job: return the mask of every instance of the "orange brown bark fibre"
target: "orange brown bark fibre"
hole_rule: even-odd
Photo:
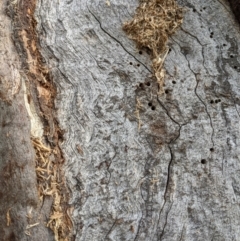
[[[24,54],[20,57],[22,64],[22,69],[29,82],[29,87],[31,94],[29,101],[33,101],[34,104],[44,125],[44,135],[42,140],[33,139],[33,143],[36,153],[36,169],[38,186],[40,201],[43,202],[45,196],[52,196],[53,200],[52,210],[49,219],[48,226],[53,230],[56,241],[69,241],[72,227],[71,219],[68,215],[69,211],[68,202],[68,191],[66,186],[62,168],[64,161],[63,155],[59,145],[59,141],[63,134],[58,125],[54,109],[55,108],[54,101],[57,94],[56,88],[53,82],[51,74],[48,68],[43,62],[43,58],[40,52],[39,43],[36,29],[37,23],[34,16],[36,5],[36,0],[20,0],[18,1],[9,1],[7,10],[7,14],[13,18],[14,28],[14,34],[13,36],[18,52]]]
[[[124,24],[123,29],[128,35],[130,38],[136,42],[138,48],[149,48],[152,52],[152,67],[156,78],[159,84],[160,89],[162,90],[164,75],[163,64],[166,57],[168,53],[168,49],[167,44],[169,37],[176,32],[177,28],[182,24],[183,18],[183,9],[177,5],[176,0],[140,0],[140,4],[135,13],[135,15],[132,20]]]

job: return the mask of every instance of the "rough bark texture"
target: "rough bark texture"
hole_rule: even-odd
[[[0,221],[0,240],[6,241],[45,240],[53,240],[53,236],[50,231],[46,226],[50,212],[51,202],[47,197],[43,205],[39,201],[37,186],[37,181],[35,169],[35,153],[31,142],[30,135],[31,131],[29,113],[26,108],[30,109],[28,94],[26,87],[26,79],[21,68],[21,62],[18,56],[12,40],[12,19],[6,14],[8,7],[6,1],[1,1],[0,6],[0,49],[1,53],[0,60],[0,121],[1,125],[0,132]]]
[[[64,139],[60,144],[65,160],[65,174],[70,194],[69,211],[74,225],[73,240],[80,241],[95,240],[178,241],[207,240],[221,241],[240,240],[240,212],[239,208],[240,196],[240,173],[239,124],[240,86],[239,82],[240,62],[240,31],[227,1],[179,0],[178,3],[186,9],[183,24],[169,43],[171,50],[165,62],[166,75],[164,93],[159,95],[156,80],[152,77],[151,60],[146,50],[139,51],[122,30],[123,23],[131,19],[138,4],[138,0],[98,0],[94,1],[80,0],[38,0],[35,15],[41,49],[41,53],[50,69],[57,91],[55,103],[59,125],[64,132]],[[30,138],[30,131],[35,127],[40,125],[27,109],[27,101],[24,101],[25,80],[20,81],[21,69],[17,55],[10,38],[10,19],[4,12],[5,0],[1,5],[1,43],[0,47],[2,52],[7,50],[1,59],[1,63],[8,63],[9,70],[4,72],[6,68],[1,67],[0,116],[2,125],[0,142],[1,162],[0,200],[1,220],[0,232],[5,235],[3,240],[53,240],[53,234],[46,229],[43,222],[35,227],[31,237],[23,233],[27,224],[26,211],[31,208],[36,215],[48,211],[44,217],[46,221],[50,214],[50,204],[39,212],[34,161],[34,153]],[[12,221],[10,226],[7,221],[9,212]],[[25,71],[25,78],[29,79]]]
[[[144,52],[140,55],[133,42],[127,39],[121,28],[122,24],[131,18],[139,1],[52,1],[42,0],[39,4],[37,15],[43,51],[46,60],[55,55],[49,62],[53,72],[59,93],[57,101],[59,121],[65,132],[62,148],[67,162],[66,174],[71,194],[71,204],[74,208],[75,240],[239,240],[239,152],[237,148],[239,141],[239,52],[240,36],[238,27],[226,1],[178,1],[186,10],[183,26],[170,41],[171,51],[166,60],[165,65],[167,76],[165,80],[165,94],[158,96],[156,82],[151,77],[150,57]]]

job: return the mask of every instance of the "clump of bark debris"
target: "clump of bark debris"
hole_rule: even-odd
[[[177,29],[181,24],[183,20],[183,9],[177,4],[175,0],[140,0],[140,4],[136,11],[134,18],[130,21],[124,24],[123,29],[128,35],[130,38],[136,42],[138,48],[147,48],[151,50],[152,54],[152,67],[156,78],[159,84],[160,90],[162,90],[163,83],[164,79],[164,75],[163,64],[169,50],[167,43],[169,38]]]
[[[58,151],[50,148],[43,144],[41,140],[37,139],[31,139],[36,152],[36,170],[38,185],[38,190],[40,199],[43,204],[44,196],[51,196],[53,199],[53,203],[50,217],[47,226],[53,230],[56,241],[69,241],[69,234],[71,230],[72,226],[70,218],[67,218],[65,213],[64,206],[64,196],[61,186],[65,185],[59,176],[60,176],[61,172],[59,165],[56,163],[54,163],[54,152]]]

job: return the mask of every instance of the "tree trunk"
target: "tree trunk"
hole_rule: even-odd
[[[240,96],[239,74],[240,70],[240,28],[231,11],[229,3],[224,0],[202,1],[179,0],[178,4],[184,8],[183,24],[169,40],[170,51],[165,60],[164,67],[165,71],[164,88],[160,93],[151,65],[151,59],[148,48],[139,50],[121,29],[124,23],[132,19],[140,1],[112,0],[102,1],[70,0],[13,1],[2,0],[0,4],[0,61],[0,122],[2,126],[0,130],[0,203],[1,219],[0,232],[3,240],[25,240],[128,241],[191,241],[195,240],[220,241],[240,240],[240,175],[240,150],[238,146],[240,142],[239,114]]]

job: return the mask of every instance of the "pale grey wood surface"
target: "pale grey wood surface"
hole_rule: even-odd
[[[38,31],[42,54],[50,68],[58,91],[56,102],[57,114],[61,129],[65,132],[61,145],[65,159],[65,174],[70,193],[69,204],[73,207],[72,219],[74,223],[73,240],[81,241],[130,240],[142,241],[209,240],[221,241],[240,240],[240,215],[239,211],[240,193],[239,113],[240,31],[226,1],[178,0],[180,4],[186,9],[183,24],[177,33],[171,37],[169,44],[171,50],[165,62],[166,75],[164,93],[159,95],[156,81],[152,78],[150,56],[144,51],[141,55],[133,43],[122,30],[122,23],[131,19],[138,4],[138,0],[98,0],[94,1],[76,0],[39,0],[35,15],[38,25]],[[27,82],[11,39],[11,18],[5,14],[6,0],[0,4],[1,33],[0,102],[1,107],[0,118],[2,127],[0,131],[1,177],[0,192],[1,228],[4,240],[53,240],[52,234],[46,230],[45,226],[49,213],[49,202],[45,202],[46,207],[39,207],[34,168],[34,153],[30,140],[30,132],[38,133],[42,127],[32,121],[28,108],[24,86]],[[31,230],[31,236],[25,234],[26,226],[40,220],[40,224]],[[7,226],[7,213],[9,209],[13,224]],[[30,223],[27,216],[31,209],[33,218]]]
[[[171,51],[166,60],[165,65],[166,72],[165,89],[169,93],[158,96],[156,83],[151,77],[151,61],[147,53],[139,54],[134,43],[130,41],[120,27],[124,22],[131,19],[139,1],[110,0],[110,6],[103,0],[92,1],[78,0],[53,1],[41,0],[36,13],[42,52],[51,67],[59,93],[56,101],[60,126],[65,132],[62,146],[66,161],[65,173],[71,194],[70,204],[74,207],[73,215],[75,240],[81,241],[92,240],[147,240],[151,241],[200,240],[240,240],[239,218],[240,184],[239,113],[240,31],[226,1],[183,0],[178,2],[186,9],[183,26],[170,40]],[[157,109],[152,111],[149,102]]]

